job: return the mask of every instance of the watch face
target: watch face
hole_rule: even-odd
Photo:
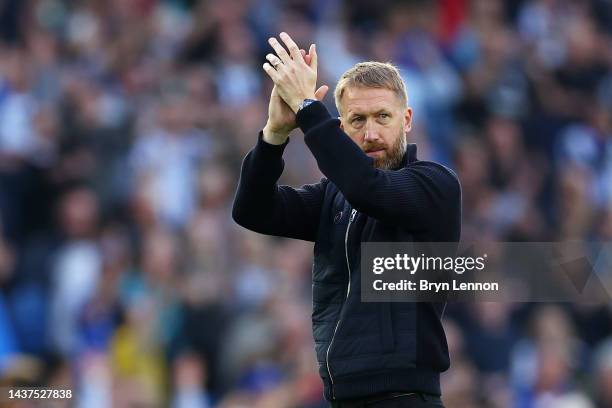
[[[315,101],[311,99],[305,99],[300,106],[299,109],[302,109],[308,106]]]

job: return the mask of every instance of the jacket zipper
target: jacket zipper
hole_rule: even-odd
[[[357,211],[358,210],[352,209],[345,235],[345,253],[347,265],[348,273],[348,281],[347,292],[345,302],[348,298],[350,293],[351,281],[351,272],[349,259],[348,252],[348,239],[350,227],[356,215]],[[335,399],[334,391],[333,387],[334,383],[329,363],[329,356],[330,350],[332,345],[337,331],[341,321],[340,316],[337,322],[331,339],[326,353],[326,362],[328,373],[330,378],[332,395],[332,399]],[[342,309],[341,307],[340,312],[341,314]]]

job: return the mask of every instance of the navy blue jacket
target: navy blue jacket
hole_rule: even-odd
[[[441,395],[439,375],[449,367],[448,348],[440,320],[445,305],[441,303],[368,303],[360,301],[360,242],[418,241],[423,242],[455,242],[459,240],[461,224],[461,192],[459,182],[453,172],[440,164],[416,160],[416,145],[409,145],[400,168],[393,170],[381,170],[373,167],[373,161],[340,128],[338,119],[332,118],[322,103],[316,102],[298,112],[297,121],[305,136],[305,140],[325,177],[321,182],[296,188],[276,184],[284,168],[282,153],[286,145],[274,146],[263,141],[261,132],[255,148],[245,157],[233,209],[233,218],[239,224],[258,233],[315,241],[312,278],[313,298],[313,333],[320,374],[325,386],[325,396],[328,400],[357,398],[392,391],[422,392]]]

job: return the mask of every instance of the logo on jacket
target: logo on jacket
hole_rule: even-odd
[[[339,211],[334,217],[334,224],[335,224],[339,223],[342,218],[343,214],[343,211]]]

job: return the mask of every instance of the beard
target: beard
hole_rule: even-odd
[[[407,139],[405,134],[402,130],[389,150],[387,150],[385,145],[377,144],[376,143],[364,145],[363,148],[364,151],[381,149],[381,148],[385,149],[385,154],[381,157],[374,158],[374,167],[379,169],[388,170],[395,169],[399,167],[407,148]]]

